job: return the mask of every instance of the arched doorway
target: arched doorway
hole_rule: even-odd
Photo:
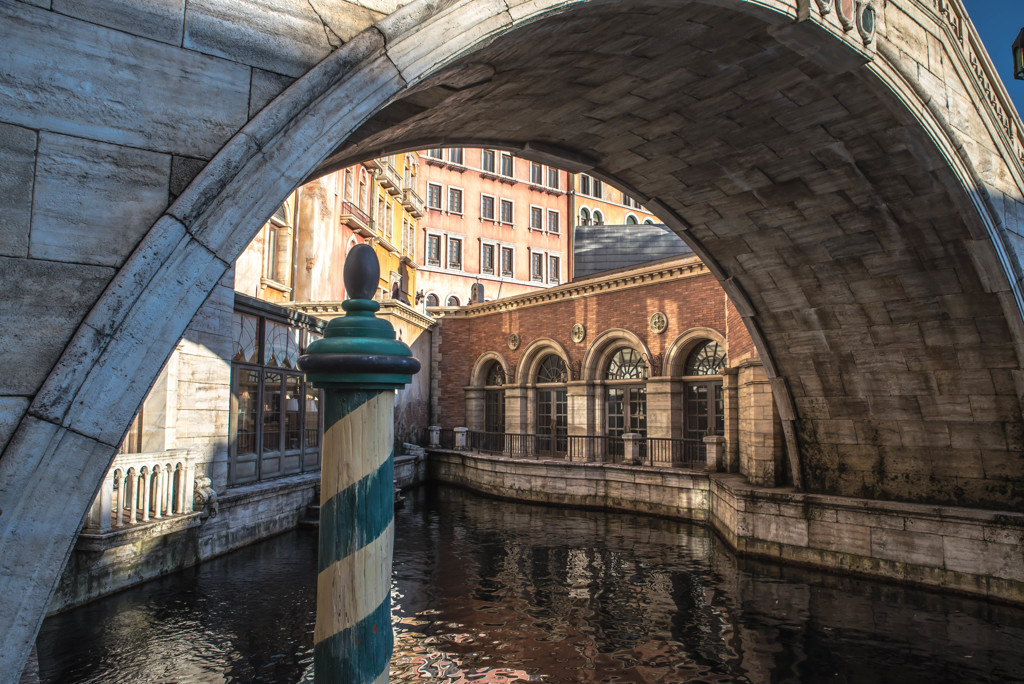
[[[486,373],[484,381],[484,395],[483,418],[484,433],[479,448],[486,451],[501,453],[504,449],[504,434],[506,430],[505,415],[505,394],[506,374],[500,362],[495,360],[490,365]]]
[[[566,384],[568,380],[568,370],[565,360],[556,354],[549,354],[542,359],[538,366],[534,381],[536,386],[536,428],[535,453],[541,456],[563,456],[567,453],[568,441],[568,405]]]
[[[721,435],[724,427],[724,400],[721,371],[728,365],[724,347],[718,341],[706,340],[697,344],[688,356],[684,369],[683,400],[683,423],[684,457],[690,461],[702,462],[706,453],[703,438],[710,435]]]
[[[605,434],[612,439],[609,445],[609,454],[620,459],[624,453],[621,439],[624,434],[631,433],[646,435],[647,429],[647,409],[646,380],[648,372],[647,364],[643,360],[641,354],[631,347],[621,347],[612,356],[607,365],[604,376],[606,382],[605,393]]]

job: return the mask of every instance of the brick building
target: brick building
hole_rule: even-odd
[[[465,427],[502,448],[542,451],[573,460],[615,460],[622,457],[624,435],[637,434],[643,439],[641,454],[647,463],[680,463],[705,457],[705,437],[720,437],[716,447],[724,469],[744,474],[755,484],[776,484],[787,480],[782,436],[768,381],[751,339],[738,314],[712,275],[696,257],[687,255],[599,275],[547,290],[445,312],[435,333],[432,404],[434,422],[445,427]],[[532,447],[521,447],[522,435],[529,435]]]

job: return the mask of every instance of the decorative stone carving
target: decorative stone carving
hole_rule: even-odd
[[[201,517],[208,517],[212,518],[217,516],[219,512],[218,494],[212,487],[212,482],[210,478],[206,477],[198,477],[195,481],[195,505],[203,512]]]
[[[838,16],[841,24],[844,31],[849,31],[854,28],[857,13],[855,0],[838,0]]]
[[[664,332],[667,328],[668,323],[666,315],[662,312],[655,312],[650,318],[649,325],[652,332],[659,334]]]
[[[869,45],[874,40],[876,29],[877,18],[875,8],[870,0],[857,0],[858,8],[856,18],[856,25],[859,32],[865,45]]]
[[[647,355],[646,353],[642,355],[642,359],[648,367],[649,377],[653,377],[660,376],[662,372],[663,356],[662,354]]]
[[[571,362],[570,367],[570,380],[582,380],[582,361],[578,359]]]
[[[584,326],[580,323],[576,323],[572,326],[571,333],[571,337],[572,341],[578,344],[582,342],[585,338],[586,334],[586,330]]]
[[[816,0],[816,3],[822,16],[825,16],[829,14],[832,8],[833,4],[833,0]]]
[[[519,348],[521,341],[520,336],[515,332],[509,334],[507,343],[510,350],[515,350]]]

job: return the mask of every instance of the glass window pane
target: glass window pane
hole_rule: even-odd
[[[282,374],[266,372],[264,376],[264,404],[263,427],[263,452],[280,451],[281,425],[281,388]]]
[[[310,385],[306,385],[306,392],[305,419],[305,445],[307,448],[320,446],[320,424],[319,420],[320,408],[320,391],[314,388]]]
[[[258,317],[235,312],[233,318],[233,341],[232,360],[247,363],[258,363]]]
[[[256,370],[236,369],[237,376],[236,393],[237,426],[236,445],[236,454],[252,454],[257,452],[257,423],[259,374]]]
[[[301,448],[302,426],[300,421],[301,413],[300,399],[301,395],[300,388],[300,378],[296,375],[286,375],[285,380],[284,415],[285,421],[285,449],[291,450]]]

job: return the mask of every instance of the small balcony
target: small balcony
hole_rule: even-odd
[[[402,191],[402,180],[395,168],[387,159],[380,158],[372,161],[372,166],[375,172],[378,183],[391,195],[399,195]]]
[[[365,212],[353,203],[342,200],[339,221],[343,225],[347,225],[355,232],[364,237],[372,237],[374,229],[374,222]]]
[[[402,198],[402,205],[416,218],[422,218],[425,214],[425,208],[423,200],[414,189],[410,187],[406,187],[403,191]]]

